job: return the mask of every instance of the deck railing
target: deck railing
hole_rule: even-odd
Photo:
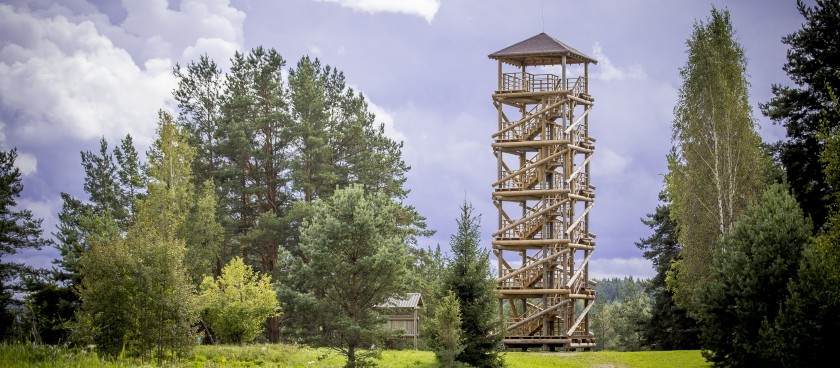
[[[585,93],[587,81],[585,77],[568,78],[564,81],[561,77],[553,74],[512,73],[502,73],[502,79],[501,92],[544,92],[551,91],[570,90],[573,94],[577,95]]]

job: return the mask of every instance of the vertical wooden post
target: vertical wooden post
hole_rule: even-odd
[[[567,60],[565,55],[563,55],[561,61],[562,59],[562,74],[561,78],[564,91],[569,89],[568,84],[566,72]]]

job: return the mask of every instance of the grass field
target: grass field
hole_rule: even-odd
[[[244,346],[198,346],[192,356],[176,361],[167,362],[165,366],[178,367],[341,367],[345,360],[334,351],[286,345],[248,345]],[[508,367],[570,367],[622,368],[673,367],[709,367],[698,351],[669,351],[665,352],[597,352],[577,353],[505,352],[505,360]],[[129,360],[111,361],[102,359],[94,353],[48,346],[0,345],[0,367],[151,367],[155,364]],[[432,352],[407,350],[399,351],[382,351],[382,358],[376,362],[380,367],[389,368],[404,367],[425,368],[438,367]]]

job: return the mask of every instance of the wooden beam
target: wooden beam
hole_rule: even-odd
[[[566,295],[570,294],[570,289],[497,289],[497,293],[504,295]]]
[[[565,130],[565,134],[569,134],[580,121],[582,121],[584,117],[586,117],[588,113],[592,110],[593,106],[590,105],[588,108],[586,108],[584,112],[576,119],[574,123],[568,126]]]
[[[565,232],[568,236],[571,232],[579,223],[589,212],[594,205],[594,203],[590,203],[585,209],[581,215],[567,228]]]
[[[516,127],[540,115],[565,103],[568,99],[563,99],[563,100],[548,106],[532,114],[529,114],[527,117],[523,118],[499,131],[491,135],[492,138],[495,138]]]
[[[531,269],[550,261],[554,260],[561,255],[569,252],[571,250],[567,248],[554,253],[535,262],[533,262],[510,273],[504,276],[497,279],[496,282],[501,282],[516,276]]]
[[[547,162],[557,158],[564,154],[564,151],[561,151],[539,160],[529,165],[523,167],[513,172],[493,183],[492,186],[496,186],[505,182],[531,169],[537,168],[539,166]]]
[[[589,311],[595,303],[590,303],[583,311],[568,331],[566,335],[567,335],[571,336],[578,326],[586,316],[587,315]]]
[[[571,288],[571,287],[580,275],[587,265],[591,257],[592,253],[589,253],[584,259],[579,266],[578,269],[573,276],[569,280],[566,285],[567,288]]]
[[[496,142],[492,144],[492,147],[497,148],[516,148],[525,147],[548,146],[558,145],[560,146],[568,144],[570,142],[567,140],[538,140],[536,141],[524,141],[502,142]]]
[[[582,164],[578,165],[578,166],[572,173],[566,181],[566,183],[571,183],[571,182],[586,166],[590,161],[592,159],[593,155],[589,154],[586,158]]]
[[[513,228],[534,218],[544,214],[554,209],[567,202],[568,202],[568,199],[564,199],[553,205],[547,207],[539,211],[518,220],[504,227],[491,235],[495,237],[505,232]]]
[[[549,307],[536,314],[529,317],[510,326],[508,326],[508,330],[512,330],[533,320],[551,312],[569,303],[571,301],[568,299]]]

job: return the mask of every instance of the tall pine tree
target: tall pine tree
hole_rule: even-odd
[[[785,298],[785,290],[790,279],[796,275],[803,249],[811,242],[811,223],[804,216],[796,201],[782,185],[774,184],[764,192],[761,202],[751,206],[722,241],[723,246],[715,252],[711,275],[701,288],[705,300],[700,309],[704,355],[717,366],[746,367],[778,366],[770,353],[768,339],[762,337],[761,329],[776,317]]]
[[[41,220],[34,217],[30,210],[24,209],[16,209],[17,201],[23,190],[20,170],[14,165],[17,158],[17,150],[13,149],[9,151],[0,151],[0,339],[6,338],[12,324],[14,317],[10,310],[10,306],[17,303],[12,297],[14,293],[21,291],[20,287],[17,283],[22,271],[27,268],[24,264],[8,261],[7,256],[28,248],[39,249],[47,243],[41,236]]]
[[[787,139],[779,143],[777,153],[797,198],[806,215],[812,219],[818,231],[826,221],[833,196],[839,189],[826,181],[820,158],[820,152],[824,143],[819,137],[820,127],[825,124],[833,128],[840,127],[840,117],[831,116],[825,123],[821,123],[822,111],[830,110],[831,101],[829,89],[840,90],[840,76],[834,72],[840,68],[840,48],[837,41],[840,37],[840,3],[834,0],[816,0],[813,8],[801,0],[797,0],[797,7],[804,20],[802,29],[783,37],[782,42],[790,46],[787,55],[787,61],[783,68],[795,85],[791,86],[776,84],[772,85],[773,99],[760,106],[763,113],[776,123],[784,126],[787,131]]]

